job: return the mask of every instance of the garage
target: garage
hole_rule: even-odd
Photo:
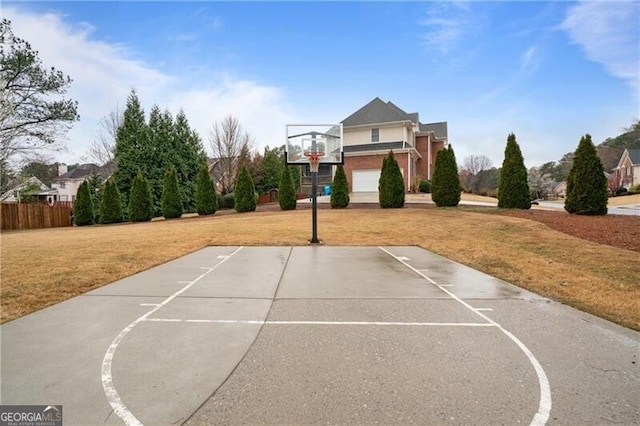
[[[378,192],[378,185],[381,171],[379,168],[374,170],[354,170],[352,173],[352,177],[353,181],[352,184],[353,192]]]

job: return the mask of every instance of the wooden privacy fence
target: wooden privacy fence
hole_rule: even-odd
[[[33,203],[2,203],[0,206],[0,212],[1,230],[33,229],[72,226],[72,217],[71,219],[72,208],[71,203],[62,203],[53,205]]]

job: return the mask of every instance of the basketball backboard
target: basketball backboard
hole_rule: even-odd
[[[331,164],[343,164],[343,139],[342,124],[315,124],[311,125],[297,124],[287,126],[286,160],[287,164],[298,165],[309,164],[309,158],[304,155],[310,152],[321,153],[318,163]]]

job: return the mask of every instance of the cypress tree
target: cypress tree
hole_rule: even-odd
[[[346,208],[350,201],[347,178],[342,165],[338,165],[333,181],[332,185],[331,200],[331,208]]]
[[[118,128],[116,138],[115,151],[114,155],[117,166],[114,176],[116,179],[119,191],[124,196],[124,205],[128,206],[128,198],[131,192],[131,186],[139,168],[148,175],[147,170],[147,165],[150,161],[148,153],[148,149],[149,129],[145,121],[145,115],[136,93],[133,89],[127,99],[126,108],[124,112],[122,125]]]
[[[398,164],[394,157],[393,151],[390,151],[383,161],[379,183],[379,204],[381,208],[400,208],[404,206],[405,197],[404,184],[404,180]]]
[[[206,164],[202,164],[197,175],[196,194],[196,210],[199,215],[207,215],[214,214],[218,207],[218,202],[214,184],[210,176],[208,168]]]
[[[290,168],[285,165],[282,169],[279,185],[278,192],[278,198],[279,204],[282,210],[294,210],[297,205],[296,194],[292,177],[291,178]]]
[[[118,223],[123,221],[123,217],[121,199],[117,184],[116,185],[115,178],[110,178],[106,183],[100,206],[100,223],[105,224]]]
[[[604,168],[593,144],[590,135],[586,134],[581,139],[575,154],[573,164],[567,179],[567,193],[565,201],[565,209],[568,213],[583,215],[603,215],[607,214],[608,193],[607,182],[604,172]]]
[[[500,182],[498,190],[498,208],[504,208],[527,209],[531,208],[530,195],[530,191],[527,180],[527,171],[520,148],[513,133],[510,133],[507,140],[507,144],[505,150],[505,156],[500,174]]]
[[[165,168],[172,164],[176,165],[178,177],[181,198],[186,212],[192,212],[197,211],[197,203],[196,199],[197,185],[197,177],[200,170],[200,165],[206,162],[206,154],[200,138],[197,132],[191,129],[184,111],[180,110],[173,121],[171,134],[172,148],[174,159],[164,165]],[[165,112],[166,118],[170,117],[169,113]]]
[[[256,199],[255,188],[251,177],[246,166],[242,166],[234,190],[234,207],[237,212],[242,212],[255,211],[257,206]]]
[[[456,207],[460,201],[462,188],[460,183],[456,160],[452,145],[450,145],[446,148],[442,149],[437,152],[436,157],[434,173],[432,178],[431,187],[431,191],[432,199],[437,207]]]
[[[79,186],[74,204],[74,216],[73,214],[74,223],[78,226],[94,225],[94,215],[92,198],[90,193],[89,182],[86,180]]]
[[[139,222],[150,221],[153,217],[154,211],[152,195],[147,181],[139,170],[133,181],[128,207],[129,215],[129,220],[133,222]]]
[[[177,172],[175,167],[171,166],[166,172],[164,178],[163,190],[161,200],[161,204],[163,215],[166,219],[178,218],[182,216],[183,210],[178,184]]]

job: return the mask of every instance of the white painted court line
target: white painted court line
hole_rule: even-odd
[[[122,401],[113,383],[112,370],[112,364],[115,353],[119,345],[125,337],[134,327],[177,297],[188,289],[194,284],[212,272],[234,255],[244,247],[240,247],[214,266],[206,269],[202,274],[192,281],[187,281],[188,284],[168,297],[152,309],[135,320],[126,327],[116,336],[107,350],[103,359],[102,366],[102,384],[105,395],[114,412],[127,426],[132,425],[143,425],[131,412]]]
[[[147,318],[142,321],[149,322],[191,323],[225,324],[260,325],[309,325],[332,326],[433,326],[456,327],[496,327],[496,324],[486,323],[449,323],[427,322],[376,322],[354,321],[287,321],[269,320],[265,321],[255,320],[218,320],[196,319],[153,318]]]
[[[157,303],[140,303],[139,306],[158,306],[161,304]]]
[[[488,311],[492,312],[494,310],[491,308],[475,308],[476,311]]]
[[[534,368],[538,378],[540,393],[538,410],[530,424],[532,426],[538,426],[545,425],[549,417],[552,404],[550,386],[546,374],[541,365],[530,350],[516,337],[511,333],[502,327],[501,325],[474,308],[454,294],[452,293],[429,277],[412,266],[383,247],[379,246],[380,249],[403,264],[460,303],[482,318],[490,324],[494,325],[515,343],[527,357]]]

